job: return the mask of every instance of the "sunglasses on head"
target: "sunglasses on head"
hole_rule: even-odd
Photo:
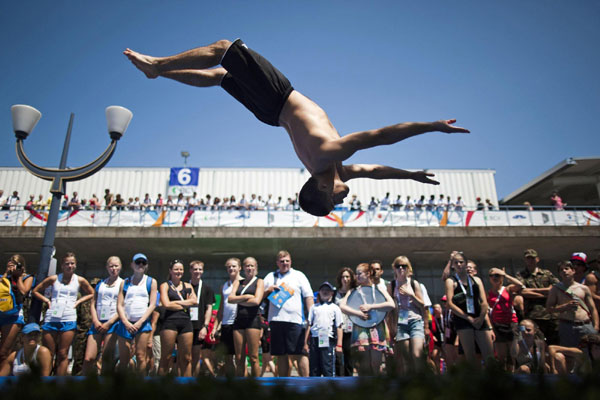
[[[139,259],[138,259],[134,261],[136,265],[146,265],[148,264],[147,260],[141,258]]]
[[[182,264],[183,266],[183,261],[179,260],[180,259],[176,259],[171,262],[171,266],[174,266],[176,264]]]

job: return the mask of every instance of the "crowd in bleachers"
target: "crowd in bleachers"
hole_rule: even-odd
[[[147,193],[142,197],[130,197],[126,199],[119,194],[113,193],[107,188],[101,200],[94,193],[89,199],[81,198],[77,192],[63,196],[61,210],[173,210],[269,210],[273,211],[284,210],[300,210],[297,193],[285,199],[281,196],[274,197],[271,193],[265,196],[252,194],[248,198],[244,193],[238,199],[235,195],[219,197],[206,194],[203,198],[195,192],[190,195],[179,194],[163,196],[160,192],[154,199]],[[339,206],[350,210],[411,211],[432,211],[436,210],[461,211],[467,208],[460,195],[454,199],[449,196],[441,194],[439,196],[431,195],[427,198],[423,195],[413,198],[409,195],[405,196],[399,195],[392,199],[389,192],[381,199],[371,196],[370,201],[366,203],[361,202],[355,194],[346,199],[345,203]],[[43,195],[29,195],[28,201],[22,202],[17,191],[10,196],[5,196],[0,189],[0,209],[14,210],[20,207],[33,210],[48,210],[52,200],[51,195],[45,199]],[[477,196],[474,208],[478,210],[498,210],[489,198],[483,202],[481,198]]]
[[[600,359],[599,321],[597,307],[600,303],[600,256],[590,261],[585,253],[575,252],[552,271],[543,267],[536,249],[526,249],[523,255],[523,268],[513,277],[500,266],[493,266],[480,276],[476,263],[460,251],[452,251],[442,272],[446,295],[431,300],[426,287],[417,280],[418,268],[405,256],[396,257],[391,264],[393,279],[383,280],[385,264],[378,260],[339,270],[336,276],[314,288],[302,272],[292,268],[292,255],[283,249],[274,257],[278,269],[263,276],[254,257],[225,260],[226,279],[220,288],[211,288],[201,280],[206,266],[202,261],[171,261],[167,279],[159,281],[147,275],[150,259],[140,252],[131,257],[130,272],[124,272],[120,257],[112,256],[106,261],[106,276],[89,280],[76,274],[77,260],[73,253],[67,253],[60,259],[61,272],[36,283],[27,270],[25,258],[18,254],[11,256],[0,282],[0,375],[18,375],[35,367],[42,375],[97,374],[117,368],[147,374],[260,376],[266,373],[288,377],[295,369],[300,376],[330,376],[400,374],[428,367],[439,374],[461,361],[478,366],[496,362],[508,372],[565,374],[586,371]],[[40,301],[44,309],[39,324],[31,301]]]

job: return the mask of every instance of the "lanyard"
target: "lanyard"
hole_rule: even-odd
[[[248,288],[256,281],[257,277],[255,275],[249,283],[248,281],[248,283],[241,292],[240,295],[243,295]]]
[[[182,301],[184,301],[184,300],[180,292],[173,284],[171,280],[168,281],[168,282],[171,288],[175,291]],[[184,286],[183,283],[182,286]]]
[[[472,298],[473,296],[473,292],[472,281],[470,276],[467,276],[467,279],[469,287],[469,293],[467,293],[465,288],[462,283],[458,275],[459,274],[455,274],[456,279],[463,293],[468,297]]]
[[[490,309],[490,316],[492,315],[494,310],[500,299],[506,287],[502,286],[499,292],[494,304]]]
[[[200,302],[200,297],[202,286],[202,280],[199,280],[198,287],[197,304],[201,303]],[[192,283],[191,279],[189,283],[192,284]]]

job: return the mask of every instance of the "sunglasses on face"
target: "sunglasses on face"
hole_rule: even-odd
[[[147,260],[142,259],[138,259],[134,261],[136,265],[144,265],[144,266],[148,264]]]
[[[492,275],[488,275],[492,278],[499,278],[503,276],[499,274],[490,274]]]
[[[408,269],[408,265],[401,264],[399,265],[395,265],[394,268],[399,269]]]

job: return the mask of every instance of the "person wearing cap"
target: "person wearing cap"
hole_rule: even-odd
[[[285,289],[283,293],[288,293],[292,295],[281,305],[276,305],[273,301],[269,301],[269,308],[268,315],[271,332],[271,355],[278,356],[277,364],[280,377],[290,376],[292,361],[297,361],[299,375],[306,378],[309,374],[309,365],[308,358],[304,351],[305,329],[303,325],[303,313],[310,311],[314,303],[313,292],[310,284],[304,273],[293,268],[290,252],[281,249],[276,256],[277,271],[271,272],[264,278],[265,293],[263,298],[268,299],[273,292]]]
[[[92,299],[94,295],[94,290],[86,279],[75,274],[77,266],[77,261],[74,253],[69,252],[62,258],[62,273],[45,278],[33,291],[34,296],[39,300],[46,303],[49,307],[46,313],[42,327],[42,344],[50,350],[52,354],[56,356],[55,375],[62,376],[67,374],[69,362],[68,354],[77,328],[77,306]],[[45,289],[51,287],[50,299],[44,295]],[[76,299],[80,291],[83,295],[78,299]]]
[[[264,281],[257,277],[258,271],[258,263],[254,257],[248,257],[243,260],[242,264],[244,272],[244,279],[234,281],[231,293],[227,301],[233,304],[237,304],[237,311],[233,325],[233,334],[236,362],[236,371],[237,375],[242,377],[246,375],[246,365],[245,361],[246,351],[250,360],[251,372],[251,377],[259,377],[261,369],[259,359],[260,334],[261,334],[262,323],[259,310],[262,300],[264,292]]]
[[[49,349],[39,344],[41,331],[40,326],[36,323],[29,323],[23,327],[21,331],[24,336],[23,341],[23,347],[17,351],[12,352],[8,357],[5,363],[0,368],[0,376],[6,376],[10,375],[17,376],[25,374],[31,371],[31,366],[34,365],[39,369],[40,376],[50,376],[52,365],[52,355]]]
[[[572,264],[575,269],[575,274],[574,278],[576,282],[584,284],[588,269],[587,260],[587,255],[582,252],[576,252],[571,255],[569,260]]]
[[[305,341],[304,348],[309,354],[310,376],[320,376],[331,377],[335,376],[335,365],[336,353],[341,356],[342,351],[343,329],[342,331],[343,317],[340,307],[333,301],[333,297],[335,290],[334,286],[326,281],[320,285],[317,297],[317,303],[309,311],[307,322],[308,326],[305,335]]]
[[[575,281],[575,269],[573,265],[570,261],[563,261],[559,263],[558,268],[561,281],[553,286],[549,292],[546,306],[548,313],[558,313],[560,346],[569,347],[578,347],[582,335],[597,333],[599,326],[599,320],[597,311],[589,289],[588,287]]]
[[[152,330],[151,317],[157,302],[157,283],[155,279],[146,275],[148,268],[148,259],[143,253],[138,253],[133,256],[131,266],[133,272],[132,276],[124,279],[120,286],[117,302],[117,311],[119,318],[115,331],[119,337],[118,343],[119,355],[119,368],[124,371],[129,365],[132,356],[135,352],[137,370],[141,373],[146,371],[147,356],[147,347]]]
[[[525,268],[517,274],[516,278],[523,284],[523,289],[521,295],[524,299],[524,314],[525,318],[533,320],[545,337],[549,344],[558,344],[558,325],[555,316],[547,312],[546,307],[546,300],[550,291],[551,287],[560,281],[549,270],[541,268],[539,264],[540,259],[536,250],[532,249],[526,249],[524,253]]]

